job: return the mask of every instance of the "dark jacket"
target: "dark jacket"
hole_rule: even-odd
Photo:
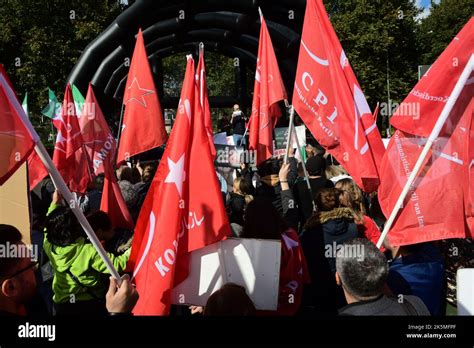
[[[336,284],[335,277],[335,254],[337,250],[337,246],[352,238],[358,237],[358,231],[351,212],[348,208],[337,208],[328,212],[320,212],[312,216],[308,221],[300,238],[310,274],[311,283],[305,287],[303,298],[303,306],[305,310],[305,314],[337,314],[337,310],[346,304],[342,289]]]
[[[241,111],[240,114],[235,116],[234,117],[232,120],[232,124],[233,134],[243,135],[245,132],[245,118],[243,113]]]
[[[227,204],[226,208],[230,223],[235,223],[239,225],[243,226],[244,222],[243,218],[245,205],[245,197],[232,192],[231,191],[229,200]]]
[[[349,208],[337,208],[331,211],[324,211],[314,214],[307,222],[301,237],[301,241],[304,249],[309,253],[313,253],[320,250],[320,246],[318,243],[324,242],[323,248],[331,270],[333,274],[336,272],[335,261],[336,252],[335,247],[341,245],[346,241],[350,239],[360,237],[354,219],[353,214]]]
[[[273,186],[265,182],[265,176],[261,180],[261,185],[257,187],[256,192],[256,196],[265,198],[271,201],[277,210],[280,214],[284,215],[281,199],[281,186],[279,180]],[[289,159],[290,169],[287,180],[290,187],[291,188],[296,181],[297,177],[297,162],[295,158],[291,157]],[[277,177],[279,173],[272,174]],[[270,175],[267,176],[270,177]]]
[[[404,296],[404,301],[400,304],[397,298],[382,295],[374,300],[365,301],[361,301],[350,304],[339,310],[339,315],[368,316],[429,316],[430,314],[423,302],[417,296]]]
[[[415,253],[396,258],[390,262],[389,275],[388,274],[387,284],[391,290],[396,295],[400,294],[407,295],[414,295],[418,297],[426,304],[432,315],[442,315],[442,304],[444,300],[444,286],[445,280],[444,263],[441,255],[438,249],[433,245],[429,243],[422,244],[419,250]]]

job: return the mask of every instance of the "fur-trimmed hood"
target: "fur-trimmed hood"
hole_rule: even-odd
[[[354,216],[351,210],[348,208],[342,207],[344,208],[336,208],[330,211],[323,211],[313,214],[308,220],[305,224],[304,230],[308,230],[317,227],[318,225],[322,225],[332,221],[342,220],[348,222],[354,222]]]

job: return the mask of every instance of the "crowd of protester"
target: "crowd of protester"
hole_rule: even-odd
[[[205,307],[191,307],[191,312],[206,315],[287,315],[310,316],[359,315],[445,315],[448,307],[456,305],[454,275],[457,268],[472,266],[472,259],[457,258],[452,252],[453,248],[465,248],[472,256],[473,244],[468,240],[453,240],[393,247],[386,238],[381,249],[376,248],[385,220],[375,194],[364,193],[338,164],[331,161],[321,148],[309,145],[306,149],[307,159],[303,162],[290,155],[286,164],[279,158],[271,159],[256,167],[244,163],[239,170],[217,171],[221,183],[224,201],[234,237],[281,240],[281,251],[278,307],[276,311],[257,310],[245,289],[238,284],[227,284],[210,296]],[[83,231],[72,211],[55,190],[50,179],[46,179],[32,191],[33,220],[32,243],[41,250],[38,260],[33,262],[30,258],[0,258],[0,315],[50,314],[57,315],[106,315],[130,313],[139,296],[128,276],[127,263],[134,231],[113,228],[109,216],[100,210],[103,176],[99,175],[79,202],[80,206],[116,268],[124,277],[121,285],[111,278],[105,265]],[[133,167],[121,166],[116,172],[121,192],[135,222],[157,169],[156,163],[140,164]],[[12,226],[0,225],[0,244],[22,244],[20,232]],[[229,186],[222,175],[234,178]],[[359,251],[355,254],[344,252],[348,248]],[[191,313],[187,308],[176,313]],[[305,179],[303,165],[309,175]]]

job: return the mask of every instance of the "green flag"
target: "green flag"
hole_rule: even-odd
[[[77,87],[73,84],[71,85],[72,89],[72,92],[76,110],[76,114],[79,118],[80,117],[83,107],[85,100],[85,99]]]
[[[48,88],[49,94],[49,102],[47,106],[42,110],[42,114],[47,117],[53,120],[57,119],[61,117],[61,105],[52,90]]]
[[[29,118],[28,103],[28,93],[26,93],[22,103],[22,107],[27,117]]]

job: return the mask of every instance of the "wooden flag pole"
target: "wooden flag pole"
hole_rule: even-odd
[[[474,53],[470,58],[446,103],[423,149],[400,195],[384,227],[384,229],[377,243],[377,247],[380,248],[392,225],[399,212],[402,208],[403,203],[420,170],[422,165],[430,150],[433,144],[438,138],[439,134],[456,102],[474,67]]]

